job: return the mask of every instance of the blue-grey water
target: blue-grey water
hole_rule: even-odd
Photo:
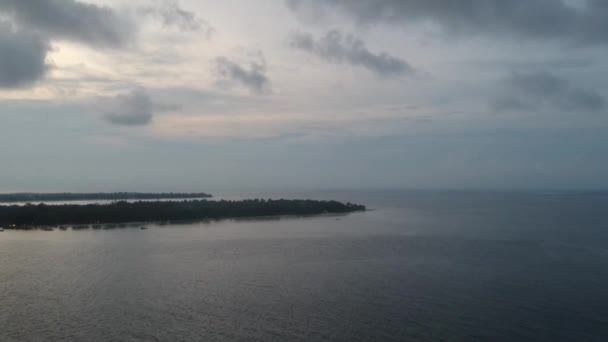
[[[395,191],[275,194],[279,197],[329,198],[367,204],[373,211],[336,216],[210,222],[182,225],[148,225],[148,230],[133,228],[108,230],[56,231],[6,231],[0,233],[0,342],[54,341],[450,341],[608,341],[608,193],[510,193]]]

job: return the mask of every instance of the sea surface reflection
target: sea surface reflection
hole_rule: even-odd
[[[0,341],[415,341],[474,341],[608,341],[608,195],[587,193],[510,193],[393,191],[357,192],[282,193],[278,194],[224,194],[217,198],[266,197],[333,199],[364,204],[374,210],[341,216],[331,215],[314,217],[216,221],[185,224],[147,224],[147,231],[135,228],[38,231],[6,231],[0,233]]]

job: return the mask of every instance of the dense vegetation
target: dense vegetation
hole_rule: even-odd
[[[211,195],[204,193],[148,193],[126,192],[117,192],[113,193],[24,193],[0,194],[0,202],[40,202],[63,201],[90,200],[108,200],[145,199],[181,199],[204,198],[212,197]]]
[[[27,229],[33,227],[72,224],[101,224],[135,222],[168,221],[183,221],[213,219],[292,215],[308,215],[328,213],[345,213],[365,210],[365,206],[333,201],[298,200],[270,200],[252,199],[254,200],[231,201],[187,200],[181,201],[129,202],[121,201],[108,204],[74,205],[70,204],[60,205],[30,204],[22,206],[13,205],[9,206],[0,206],[0,226],[7,228]]]

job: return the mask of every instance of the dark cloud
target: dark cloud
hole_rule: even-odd
[[[74,0],[0,0],[0,12],[6,14],[17,24],[21,27],[26,27],[30,30],[35,31],[46,36],[50,39],[63,39],[75,41],[93,46],[104,47],[120,47],[129,43],[134,34],[134,26],[126,16],[108,7],[94,5]]]
[[[113,98],[105,100],[106,102],[104,110],[104,119],[110,123],[119,125],[134,126],[146,125],[151,122],[154,112],[154,106],[150,97],[142,90],[137,90],[125,95],[119,95]]]
[[[0,88],[17,88],[31,85],[44,76],[47,70],[47,66],[45,62],[47,53],[49,47],[48,42],[32,32],[15,30],[10,23],[0,21]]]
[[[604,111],[607,105],[605,98],[595,91],[575,86],[570,82],[547,72],[524,73],[518,72],[514,72],[502,82],[504,86],[504,91],[502,95],[496,99],[492,104],[495,109],[502,110],[525,110],[538,109],[546,107],[553,109],[575,111],[595,112]]]
[[[383,52],[378,54],[370,52],[363,41],[351,35],[343,35],[339,30],[331,30],[322,37],[316,40],[311,34],[299,32],[292,33],[290,41],[290,45],[295,48],[306,51],[331,62],[340,64],[347,63],[353,65],[362,67],[381,76],[387,76],[402,75],[413,71],[409,64],[400,59]]]
[[[337,11],[353,18],[360,24],[390,23],[404,25],[414,22],[432,23],[439,26],[447,33],[498,35],[542,39],[562,39],[582,44],[608,44],[608,2],[604,0],[591,0],[580,2],[577,6],[571,1],[551,0],[408,0],[287,0],[288,7],[304,16],[319,16],[328,11]]]
[[[69,40],[96,47],[110,47],[115,48],[122,47],[129,43],[134,34],[134,28],[131,22],[124,16],[109,8],[71,0],[0,0],[0,17],[4,17],[6,21],[0,21],[0,88],[14,88],[28,86],[43,78],[47,69],[46,59],[50,44],[53,40],[60,39]]]
[[[107,122],[118,125],[133,126],[142,126],[151,123],[155,114],[166,112],[172,112],[181,110],[181,106],[174,104],[161,103],[154,101],[145,89],[135,89],[129,93],[115,96],[115,97],[100,99],[97,104],[98,110],[103,113],[103,117]]]
[[[161,1],[157,1],[154,5],[144,7],[140,9],[142,14],[156,17],[167,27],[175,27],[182,31],[193,31],[204,32],[207,36],[211,36],[215,30],[202,18],[198,17],[196,13],[181,8],[176,0],[165,0]]]
[[[216,73],[222,82],[237,83],[249,89],[252,93],[259,94],[267,92],[270,90],[270,81],[266,74],[266,63],[262,55],[260,55],[259,61],[250,62],[249,68],[244,67],[233,61],[225,57],[219,57],[215,59],[215,65]]]
[[[112,98],[104,99],[101,105],[101,109],[104,114],[104,118],[107,122],[118,125],[135,126],[145,125],[151,122],[154,112],[154,106],[152,100],[144,90],[135,90],[130,93],[125,95],[119,95]]]

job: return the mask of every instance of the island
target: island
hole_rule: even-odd
[[[335,201],[313,200],[259,199],[241,200],[237,201],[223,200],[218,201],[202,199],[200,200],[166,201],[140,201],[134,202],[118,201],[106,204],[90,204],[82,205],[72,204],[50,205],[42,203],[38,204],[14,205],[0,205],[0,227],[11,229],[34,229],[43,227],[71,225],[75,228],[91,225],[98,227],[103,224],[114,226],[132,222],[168,222],[214,220],[236,218],[270,217],[285,216],[303,216],[323,214],[342,214],[366,210],[366,206]]]
[[[25,193],[20,193],[0,194],[0,203],[21,202],[42,202],[65,201],[98,200],[110,200],[114,201],[121,200],[138,200],[182,199],[205,198],[211,198],[212,195],[205,193],[150,193],[128,192],[98,193]]]

